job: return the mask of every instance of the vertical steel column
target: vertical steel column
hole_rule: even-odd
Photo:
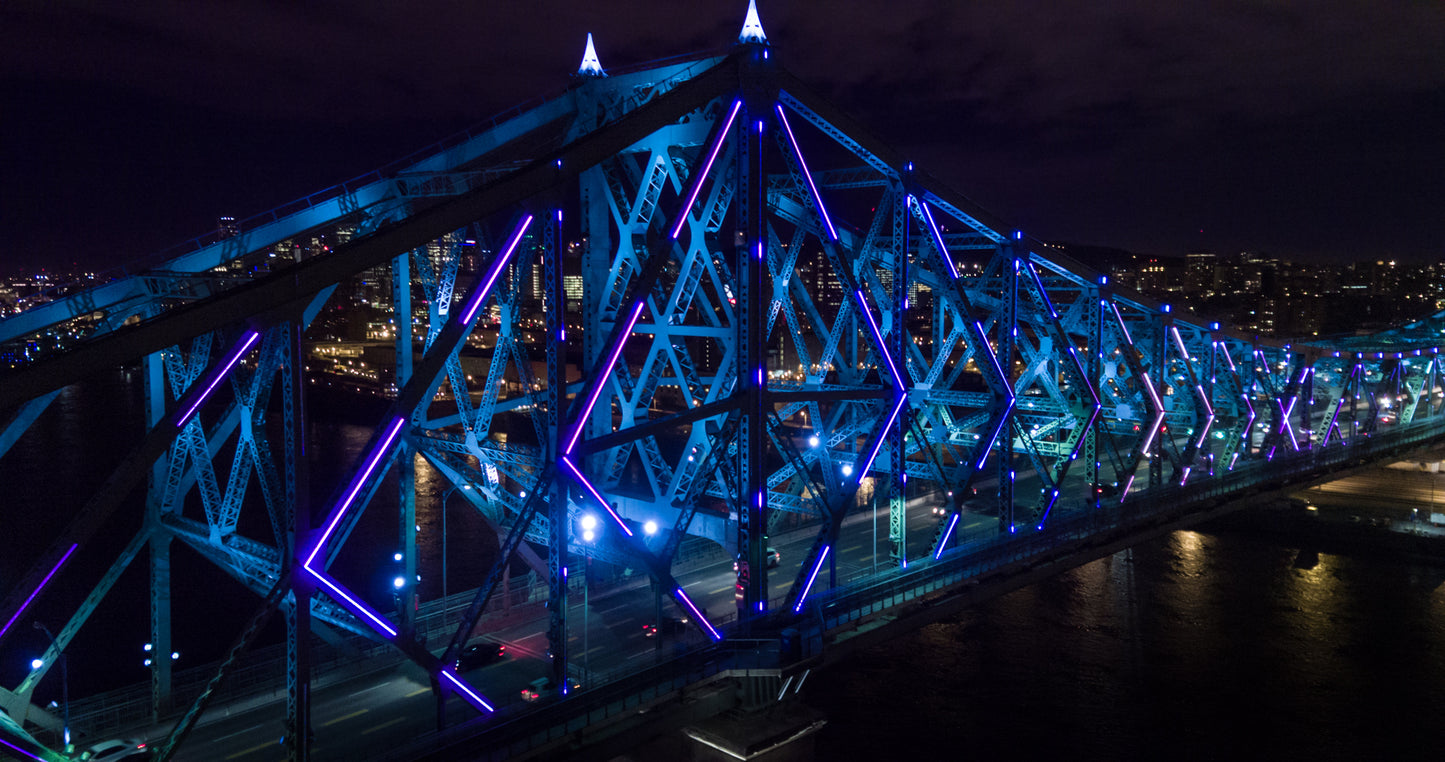
[[[886,316],[891,324],[891,332],[885,339],[887,349],[907,381],[907,355],[905,345],[908,286],[909,232],[907,194],[901,191],[893,194],[894,262],[891,314]],[[888,478],[889,498],[889,531],[893,554],[904,568],[908,566],[907,545],[906,489],[907,479],[905,468],[905,428],[910,416],[907,410],[894,418],[893,425],[887,433],[891,467]],[[880,362],[879,375],[893,383]],[[905,390],[897,389],[894,394],[904,394]],[[946,250],[941,256],[948,257]]]
[[[764,609],[767,601],[766,534],[767,487],[764,454],[767,420],[764,412],[766,389],[766,322],[764,306],[768,301],[765,285],[767,234],[765,219],[767,178],[764,173],[762,135],[765,129],[783,129],[772,117],[773,99],[758,89],[757,72],[746,71],[744,114],[737,139],[737,231],[734,241],[735,270],[739,291],[735,339],[739,359],[737,385],[742,401],[737,462],[739,504],[737,509],[738,585],[743,595],[737,599],[739,623],[746,635],[749,621]]]
[[[1007,385],[1016,392],[1014,380],[1014,339],[1017,328],[1017,290],[1020,262],[1011,245],[1003,244],[999,249],[1001,291],[999,316],[996,324],[997,346],[996,353]],[[1014,481],[1013,451],[1015,415],[1018,405],[1013,405],[1006,413],[999,438],[998,481],[1001,526],[1011,533],[1015,530]]]
[[[558,461],[564,433],[562,429],[565,419],[562,412],[567,402],[566,384],[567,340],[562,254],[565,249],[562,232],[562,210],[559,205],[544,226],[544,273],[545,281],[544,308],[548,340],[546,346],[548,403],[547,414],[547,431],[551,441],[545,444],[547,456],[553,464]],[[549,595],[548,606],[548,640],[551,651],[553,680],[556,685],[567,686],[567,579],[569,523],[567,509],[568,498],[564,479],[550,481],[548,500],[549,537],[547,554]],[[581,201],[586,210],[586,194]]]
[[[1168,418],[1164,415],[1163,404],[1165,397],[1165,388],[1170,382],[1167,360],[1167,343],[1168,324],[1163,313],[1149,312],[1145,318],[1149,330],[1147,347],[1149,352],[1147,370],[1153,372],[1155,386],[1160,402],[1161,429],[1168,429]],[[1166,447],[1165,442],[1165,431],[1154,432],[1154,443],[1149,456],[1149,486],[1154,487],[1163,483],[1163,464]]]
[[[1104,297],[1103,288],[1091,285],[1082,289],[1082,297],[1089,307],[1083,311],[1087,333],[1087,363],[1085,367],[1088,382],[1093,385],[1101,402],[1104,397],[1102,358],[1103,344],[1103,313],[1099,306]],[[1098,449],[1100,429],[1108,424],[1105,416],[1101,411],[1097,416],[1094,424],[1087,433],[1084,445],[1084,456],[1087,463],[1091,500],[1096,509],[1101,503],[1099,480],[1101,466]]]
[[[151,468],[147,493],[147,508],[150,603],[151,716],[154,723],[171,711],[172,662],[169,657],[172,652],[170,551],[171,535],[161,527],[161,515],[172,508],[163,504],[167,472],[167,458],[158,458]],[[151,353],[144,358],[145,417],[147,428],[155,427],[165,415],[167,395],[163,353]]]
[[[291,591],[284,606],[287,643],[287,690],[286,745],[288,758],[294,762],[304,762],[309,759],[310,716],[310,650],[312,581],[302,569],[300,555],[310,542],[311,525],[306,435],[304,325],[299,319],[290,325],[289,349],[282,375],[285,402],[283,409],[285,431],[286,529],[285,568],[282,573],[291,575]]]
[[[415,450],[403,436],[398,440],[396,462],[398,477],[399,535],[402,555],[401,566],[397,569],[398,577],[404,584],[395,589],[398,607],[400,633],[407,639],[415,639],[415,618],[418,586],[416,548],[415,467]],[[395,348],[395,385],[397,390],[404,388],[410,380],[413,368],[412,315],[410,253],[405,253],[392,260],[392,298]],[[415,413],[408,409],[405,413],[410,419]]]

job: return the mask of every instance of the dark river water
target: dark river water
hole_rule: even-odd
[[[836,669],[813,675],[804,694],[829,720],[816,739],[818,760],[995,759],[1096,759],[1445,760],[1445,559],[1404,559],[1381,553],[1315,554],[1240,531],[1179,531],[994,600],[956,618],[862,653]],[[116,374],[66,391],[27,438],[0,461],[0,502],[9,535],[0,558],[0,581],[7,590],[134,442],[125,432],[139,416],[139,383]],[[147,638],[144,551],[76,638],[70,653],[72,692],[80,694],[146,680],[140,647]],[[256,598],[178,542],[174,551],[176,640],[183,668],[217,658],[254,608]],[[139,525],[140,490],[28,614],[57,630]],[[366,441],[371,409],[322,398],[315,407],[313,493],[322,507]],[[393,474],[334,569],[355,589],[385,600],[389,557],[397,530]],[[438,477],[425,467],[418,472],[423,597],[435,597],[440,579]],[[473,552],[450,552],[453,591],[475,581],[495,553],[495,541],[453,496],[451,541],[474,537]],[[4,643],[0,677],[12,687],[43,642],[27,625]],[[58,679],[49,675],[36,694],[43,702],[59,692]],[[246,509],[263,518],[252,526],[259,538],[267,531],[262,509],[253,502]]]
[[[1382,555],[1340,556],[1299,551],[1243,533],[1179,531],[991,601],[959,617],[862,653],[837,670],[818,674],[805,694],[830,720],[817,740],[818,759],[924,759],[1445,760],[1445,561],[1403,560]]]

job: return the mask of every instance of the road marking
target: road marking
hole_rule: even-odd
[[[605,614],[627,608],[631,605],[629,604],[622,604],[608,609],[602,610],[597,613],[601,614]]]
[[[362,731],[362,734],[369,734],[402,722],[407,718],[404,717],[399,717],[382,724],[374,726],[366,730]]]
[[[735,588],[735,584],[731,584],[724,587],[709,592],[708,595],[714,595],[719,594]]]
[[[262,727],[262,724],[256,724],[249,727],[224,735],[218,737],[213,740],[217,741],[245,733]]]
[[[390,680],[350,693],[349,696],[352,697],[380,688],[391,683],[391,681]]]
[[[369,712],[369,709],[361,709],[334,719],[327,722],[323,723],[323,727],[328,726],[356,717]]]
[[[861,543],[847,548],[843,548],[841,552],[851,552],[859,550],[864,546]]]
[[[227,756],[225,759],[229,760],[245,756],[261,750],[278,746],[279,744],[273,740]]]
[[[423,687],[418,689],[404,695],[404,698],[408,698],[416,696],[425,693],[432,691],[430,687]]]
[[[604,650],[607,648],[604,646],[599,646],[591,649],[592,650],[587,651],[585,655],[589,655],[594,652]]]

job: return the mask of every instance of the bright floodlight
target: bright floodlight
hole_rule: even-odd
[[[816,435],[811,435],[808,441],[810,447],[818,447],[820,444],[820,438]]]
[[[174,660],[178,660],[180,656],[179,652],[175,651],[173,651],[171,655],[171,659]]]
[[[589,543],[594,541],[596,536],[595,532],[590,529],[585,529],[582,535],[583,541]]]
[[[44,660],[40,658],[34,658],[30,663],[32,670],[38,670],[44,666]]]
[[[644,533],[650,536],[656,534],[658,530],[658,526],[655,520],[649,520],[644,523]]]
[[[399,589],[403,588],[406,582],[404,577],[398,576],[394,578],[393,583],[394,588]]]
[[[853,472],[853,465],[845,463],[842,467],[842,472],[844,476],[850,476]]]
[[[597,520],[595,516],[591,514],[584,514],[580,520],[580,526],[585,530],[590,531],[595,529],[597,525]]]
[[[403,560],[403,555],[400,551],[393,554],[393,560],[399,562]]]

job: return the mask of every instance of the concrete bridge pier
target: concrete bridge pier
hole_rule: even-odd
[[[741,760],[752,762],[807,762],[814,759],[814,734],[827,723],[823,713],[803,703],[797,691],[801,675],[785,678],[774,670],[772,674],[755,674],[737,679],[742,702],[736,709],[683,728],[688,753],[685,758],[699,762],[727,762]]]

